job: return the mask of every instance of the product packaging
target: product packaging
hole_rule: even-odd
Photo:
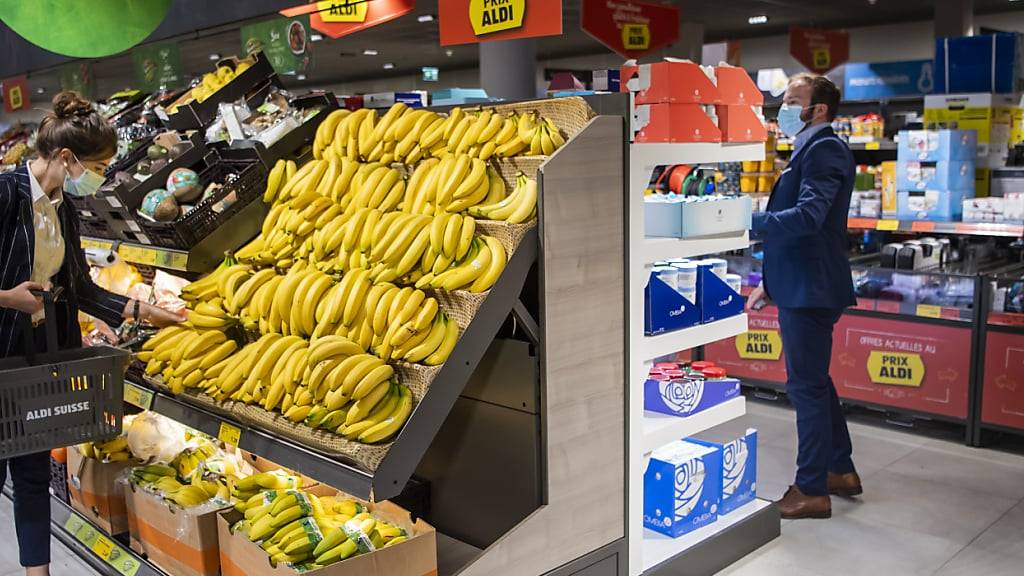
[[[405,104],[410,107],[415,108],[423,107],[428,105],[428,93],[424,91],[416,91],[412,92],[392,92],[372,93],[363,95],[363,106],[367,108],[389,108],[395,104],[400,102]]]
[[[370,513],[406,530],[410,536],[408,540],[396,545],[360,555],[311,571],[302,573],[312,576],[425,576],[437,573],[437,549],[435,529],[421,519],[413,521],[409,512],[396,505],[386,501],[374,504],[364,504]],[[218,514],[217,518],[222,572],[222,576],[293,576],[299,573],[293,568],[283,564],[271,566],[270,559],[266,552],[242,534],[233,533],[232,528],[243,516],[232,509]],[[313,491],[319,495],[338,494],[333,490],[322,491],[319,487]]]
[[[720,93],[713,80],[714,69],[710,67],[703,67],[691,61],[667,58],[661,62],[638,65],[635,60],[627,61],[620,69],[620,89],[624,92],[633,92],[636,104],[673,103],[678,104],[716,104],[721,103]]]
[[[85,517],[111,535],[115,535],[128,531],[129,526],[125,500],[124,485],[117,481],[123,472],[138,463],[130,461],[104,463],[94,459],[86,458],[76,449],[70,448],[67,452],[68,488],[72,506]]]
[[[701,323],[713,322],[743,313],[744,301],[742,296],[731,288],[724,279],[715,273],[712,267],[698,266],[697,291],[700,311]]]
[[[719,128],[721,132],[721,141],[726,142],[763,142],[767,137],[767,131],[760,107],[745,105],[718,105],[716,108],[719,121]]]
[[[740,396],[741,392],[740,380],[733,378],[701,379],[669,378],[661,379],[649,378],[644,385],[644,410],[680,417],[688,417]]]
[[[752,200],[748,195],[732,196],[723,196],[719,195],[698,197],[692,197],[672,195],[655,195],[645,198],[645,236],[653,237],[688,238],[742,232],[747,230],[751,227]]]
[[[883,216],[894,216],[897,209],[896,162],[892,161],[884,161],[881,166],[881,211]]]
[[[1019,91],[1022,87],[1020,74],[1019,35],[1015,33],[997,33],[982,35],[936,39],[935,56],[935,93],[976,92],[1000,92],[1007,93]]]
[[[657,103],[635,106],[634,126],[637,130],[634,140],[639,143],[692,142],[720,142],[722,138],[721,131],[716,121],[709,116],[707,106],[696,104]]]
[[[722,490],[722,455],[719,449],[678,440],[653,451],[644,476],[644,527],[674,538],[717,521]]]
[[[968,191],[961,190],[953,191],[938,190],[908,191],[901,190],[897,192],[897,218],[904,220],[954,221],[960,219],[962,211],[962,203],[965,198],[970,198],[973,194],[973,189]]]
[[[620,77],[620,70],[616,69],[611,70],[603,69],[601,70],[594,70],[592,76],[592,87],[594,91],[615,92],[621,92]]]
[[[963,222],[991,223],[1018,223],[1024,221],[1024,193],[1020,192],[1006,193],[1004,197],[975,198],[964,200],[962,218]]]
[[[686,292],[694,297],[691,299],[663,280],[657,272],[652,271],[647,285],[644,292],[645,304],[645,335],[654,335],[694,326],[700,323],[701,314],[696,303],[698,292]]]
[[[905,161],[897,161],[897,190],[975,190],[975,165],[973,160],[963,161],[955,161],[942,160],[935,162]]]
[[[933,162],[954,160],[959,161],[968,161],[973,160],[977,157],[978,133],[974,130],[905,130],[899,132],[898,139],[897,160],[902,161]]]
[[[698,438],[688,438],[687,442],[719,449],[722,455],[722,492],[718,515],[725,515],[756,498],[757,443],[757,430],[751,428],[746,430],[745,434],[738,438],[728,438],[721,434],[710,432],[700,434]]]
[[[934,94],[925,96],[924,122],[926,126],[941,125],[957,127],[958,131],[976,131],[976,165],[980,167],[995,168],[1004,166],[1007,161],[1014,119],[1020,115],[1017,99],[1013,95],[986,93],[970,93],[968,94]],[[967,159],[969,158],[951,158],[932,157],[918,160]]]

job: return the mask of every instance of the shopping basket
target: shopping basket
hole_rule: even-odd
[[[26,356],[0,359],[0,459],[4,459],[118,435],[122,429],[124,372],[130,357],[129,352],[106,346],[58,350],[56,328],[55,293],[41,291],[46,315],[45,330],[48,352],[36,354],[30,316],[22,313]]]

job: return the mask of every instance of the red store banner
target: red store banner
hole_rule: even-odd
[[[30,108],[29,95],[29,91],[27,81],[27,76],[22,75],[17,77],[10,78],[3,80],[2,85],[4,104],[4,108],[6,112],[12,112],[20,110],[26,110]]]
[[[279,11],[283,16],[292,17],[306,14],[310,14],[310,27],[332,38],[339,38],[389,21],[409,13],[415,9],[415,0],[334,0],[310,3]]]
[[[848,32],[806,28],[794,26],[790,28],[790,52],[793,57],[811,71],[818,74],[823,74],[844,63],[849,59],[850,40]]]
[[[633,59],[675,43],[679,38],[679,9],[673,6],[635,0],[582,0],[581,13],[581,28],[589,35],[610,49],[626,58]]]
[[[705,357],[726,369],[728,374],[743,379],[756,380],[784,385],[787,378],[778,318],[778,309],[774,306],[767,306],[759,311],[751,311],[748,315],[749,332],[737,337],[712,343],[705,346]]]
[[[562,35],[562,2],[553,0],[438,0],[440,40],[442,46],[555,35]]]
[[[982,422],[1024,430],[1024,335],[990,330],[987,334],[985,348],[982,408]]]

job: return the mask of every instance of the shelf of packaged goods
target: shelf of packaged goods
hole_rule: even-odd
[[[1018,237],[1024,236],[1024,224],[980,223],[917,221],[890,219],[860,218],[848,218],[848,230],[876,230],[906,233],[924,233],[970,235],[981,236]]]
[[[745,415],[746,411],[745,398],[740,396],[687,417],[681,417],[647,411],[643,414],[643,442],[642,447],[644,454],[675,440],[691,436]]]
[[[654,336],[646,336],[642,339],[641,348],[637,352],[643,360],[651,360],[681,351],[695,348],[744,333],[748,330],[748,319],[746,314],[741,314],[729,318],[680,330],[665,333]]]
[[[648,173],[656,166],[679,164],[710,164],[726,162],[733,162],[763,160],[765,155],[765,146],[763,142],[752,143],[633,143],[629,151],[635,162],[639,161]]]
[[[705,237],[680,239],[676,238],[645,238],[643,242],[642,262],[644,266],[650,266],[656,262],[679,258],[687,258],[730,251],[746,249],[750,245],[749,233],[745,231],[739,234],[729,234]]]
[[[178,271],[192,271],[189,266],[190,254],[185,251],[125,242],[117,242],[105,239],[82,237],[81,242],[83,249],[111,250],[116,242],[118,255],[127,262]]]
[[[643,532],[643,575],[663,574],[709,574],[717,571],[778,536],[780,532],[778,513],[770,501],[756,499],[719,518],[716,522],[676,538],[672,538],[646,529]]]
[[[894,151],[898,148],[896,142],[885,140],[887,141],[862,142],[854,143],[847,143],[850,150],[855,152],[862,151]],[[781,143],[776,146],[776,151],[780,153],[787,153],[793,151],[793,145],[790,143]]]

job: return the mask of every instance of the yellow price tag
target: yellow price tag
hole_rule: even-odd
[[[738,355],[743,359],[779,360],[782,352],[782,343],[778,330],[751,330],[736,337],[735,344]]]
[[[876,230],[891,231],[895,231],[899,229],[899,220],[878,220],[876,224]]]
[[[129,262],[151,266],[156,265],[156,250],[144,248],[138,246],[122,245],[119,250],[120,257]]]
[[[102,535],[98,535],[95,542],[92,546],[92,550],[100,557],[107,561],[111,555],[116,546],[108,539]]]
[[[218,434],[218,439],[234,447],[238,447],[240,441],[241,429],[225,422],[221,422]]]
[[[148,411],[152,406],[154,396],[152,392],[130,383],[125,382],[124,387],[124,393],[123,397],[124,401],[135,406]]]
[[[916,308],[916,315],[919,316],[931,318],[941,318],[941,307],[934,305],[918,304]]]
[[[777,150],[780,151],[788,151],[792,150],[792,144],[790,143],[779,143],[777,146]]]
[[[81,238],[81,246],[85,249],[89,248],[103,250],[107,250],[113,245],[109,242],[88,238]]]
[[[869,142],[865,143],[865,150],[879,150],[880,148],[880,143],[876,141],[871,141],[873,142]]]

